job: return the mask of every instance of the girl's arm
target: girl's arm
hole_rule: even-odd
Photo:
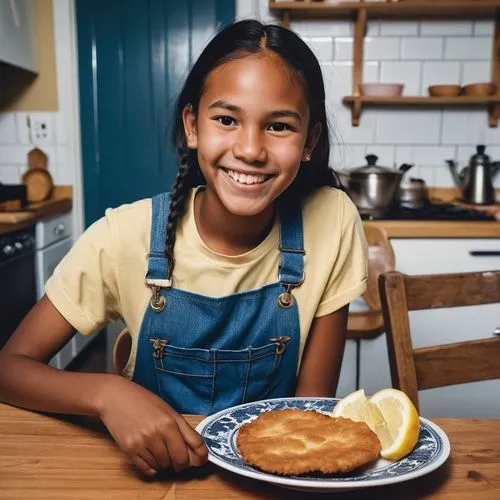
[[[47,365],[52,356],[71,339],[76,331],[55,308],[45,295],[34,307],[21,323],[12,337],[0,353],[0,401],[31,409],[57,413],[92,415],[97,416],[99,412],[98,406],[99,392],[115,376],[103,374],[85,374],[73,373],[55,369]]]
[[[314,319],[309,334],[305,347],[299,372],[296,392],[296,396],[335,397],[342,361],[346,337],[348,310],[349,304],[333,313]]]
[[[160,469],[172,466],[177,470],[193,465],[199,465],[207,461],[207,450],[201,437],[189,425],[186,421],[159,397],[136,384],[118,375],[106,374],[75,373],[54,369],[46,364],[51,358],[75,333],[74,329],[52,304],[45,295],[25,318],[9,341],[0,353],[0,401],[35,410],[58,413],[99,416],[119,446],[141,471],[148,475],[153,475]]]

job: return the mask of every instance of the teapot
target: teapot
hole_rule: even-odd
[[[495,194],[493,186],[493,179],[500,170],[500,161],[491,162],[490,158],[485,152],[486,147],[482,145],[476,145],[476,153],[470,157],[468,166],[463,168],[459,173],[457,163],[453,160],[446,160],[456,185],[462,192],[462,200],[467,203],[481,205],[487,205],[495,203]]]
[[[403,164],[396,168],[385,167],[377,165],[378,156],[369,153],[365,158],[368,164],[349,171],[337,172],[339,178],[341,183],[360,212],[371,214],[382,214],[389,210],[394,202],[404,173],[410,169],[413,165],[409,164]]]

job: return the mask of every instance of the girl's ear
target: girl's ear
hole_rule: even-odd
[[[182,114],[183,123],[187,146],[190,149],[197,149],[197,137],[196,120],[196,116],[194,112],[191,104],[187,104],[184,108]]]
[[[322,128],[322,123],[318,121],[313,127],[310,132],[307,139],[303,154],[303,161],[306,162],[311,159],[312,153],[317,144],[322,132],[323,126]]]

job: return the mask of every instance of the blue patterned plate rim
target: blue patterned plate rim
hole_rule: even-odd
[[[221,411],[204,419],[196,428],[203,438],[209,450],[209,461],[225,469],[244,476],[290,488],[328,491],[353,489],[391,484],[406,481],[430,473],[444,463],[450,454],[450,445],[447,435],[438,425],[420,416],[420,438],[411,454],[396,462],[380,459],[374,465],[348,474],[332,476],[317,474],[301,476],[282,476],[263,472],[244,463],[241,459],[235,443],[238,429],[243,424],[252,420],[265,411],[289,408],[297,408],[307,410],[314,410],[329,414],[340,398],[293,397],[271,399],[242,404]]]

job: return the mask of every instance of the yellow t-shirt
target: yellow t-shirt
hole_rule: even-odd
[[[88,228],[57,267],[46,285],[46,294],[57,309],[81,334],[88,335],[98,332],[109,322],[121,317],[132,337],[132,350],[124,374],[131,379],[135,363],[136,349],[141,323],[151,295],[150,289],[145,285],[150,239],[152,207],[151,199],[144,200],[107,210],[105,216]],[[321,187],[303,201],[304,260],[305,282],[293,291],[298,304],[300,324],[300,360],[313,319],[334,312],[362,294],[366,288],[367,266],[367,246],[361,221],[357,210],[346,194],[335,188]],[[193,211],[196,189],[193,189],[186,203],[186,211],[179,222],[174,249],[175,261],[174,284],[176,288],[208,296],[222,296],[258,288],[277,281],[279,258],[279,224],[275,224],[266,238],[255,248],[241,255],[231,256],[217,254],[205,245],[198,233]]]

